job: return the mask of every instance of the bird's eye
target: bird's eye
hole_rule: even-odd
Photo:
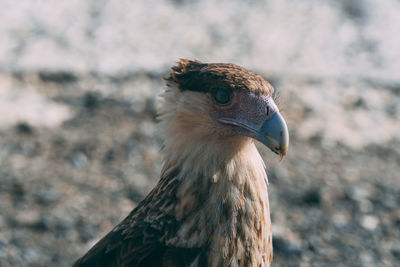
[[[216,104],[222,105],[226,105],[230,103],[232,96],[232,91],[224,88],[217,88],[212,91],[213,99],[218,103]]]

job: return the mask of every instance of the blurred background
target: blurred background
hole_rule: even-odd
[[[288,123],[291,139],[288,156],[281,162],[264,147],[259,147],[267,165],[274,237],[274,266],[400,266],[400,0],[279,0],[230,1],[148,0],[124,1],[120,0],[20,1],[0,0],[0,266],[68,266],[130,212],[157,182],[161,165],[159,150],[162,140],[156,130],[156,112],[160,94],[164,89],[162,78],[179,58],[198,59],[205,62],[233,62],[261,74],[275,86],[280,95],[280,105]]]

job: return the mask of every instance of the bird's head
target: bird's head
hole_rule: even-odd
[[[196,139],[205,141],[211,138],[221,140],[237,140],[244,137],[251,137],[261,142],[281,157],[285,156],[288,150],[289,138],[287,126],[273,99],[274,88],[259,75],[233,64],[215,63],[206,64],[199,61],[193,61],[181,59],[176,66],[172,67],[172,71],[165,79],[168,85],[175,93],[166,97],[174,98],[169,100],[175,106],[173,111],[174,123],[171,127],[178,129],[179,138],[191,138],[193,143]],[[164,112],[167,117],[169,112]]]

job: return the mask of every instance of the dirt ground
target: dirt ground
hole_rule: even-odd
[[[290,147],[287,157],[281,162],[265,147],[259,147],[267,167],[273,227],[274,266],[400,266],[400,34],[400,0],[335,0],[315,1],[305,0],[255,1],[231,0],[227,1],[153,0],[122,1],[118,0],[22,1],[2,0],[0,11],[0,180],[0,266],[69,266],[117,223],[127,215],[157,182],[161,166],[160,147],[163,141],[157,130],[157,109],[164,86],[161,78],[179,58],[198,59],[207,62],[229,62],[241,65],[262,75],[276,87],[280,96],[280,106],[287,121],[290,134]]]
[[[55,104],[71,109],[70,117],[57,127],[34,126],[22,121],[0,131],[0,258],[1,266],[68,266],[125,216],[141,200],[157,181],[161,164],[159,150],[162,140],[157,131],[156,109],[163,86],[161,75],[145,73],[115,77],[89,75],[81,76],[70,73],[21,73],[11,76],[2,74],[1,78],[13,86],[27,88],[23,95],[33,92],[46,96]],[[333,144],[320,133],[305,138],[299,129],[306,119],[313,116],[313,108],[299,98],[289,84],[303,84],[305,94],[310,83],[275,78],[270,78],[281,91],[281,104],[290,129],[291,142],[288,156],[281,163],[270,151],[259,146],[267,165],[274,236],[274,266],[395,266],[400,263],[400,185],[398,180],[400,171],[400,144],[398,138],[382,144],[371,144],[357,150],[339,142]],[[350,106],[343,106],[349,112],[360,109],[369,112],[369,106],[359,99]],[[383,90],[398,99],[399,93],[397,88],[371,87],[371,90]],[[135,88],[139,83],[146,87],[147,97],[137,98]],[[387,113],[399,112],[398,108]]]

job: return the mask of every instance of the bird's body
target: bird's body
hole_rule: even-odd
[[[272,260],[272,241],[267,186],[267,178],[262,160],[251,137],[256,138],[269,146],[273,151],[285,155],[287,148],[287,140],[278,142],[253,135],[268,128],[265,121],[277,121],[273,113],[278,113],[276,106],[271,104],[272,87],[259,76],[233,64],[205,64],[195,61],[181,60],[166,79],[169,87],[164,97],[165,101],[160,111],[161,129],[165,137],[163,150],[164,156],[164,165],[159,182],[149,194],[126,218],[101,240],[84,256],[76,262],[74,266],[269,266]],[[218,89],[223,87],[232,89],[229,97]],[[249,112],[251,116],[251,123],[244,120]],[[286,137],[287,128],[277,134]],[[252,133],[245,133],[243,128],[251,128]],[[254,107],[247,108],[250,102]]]

